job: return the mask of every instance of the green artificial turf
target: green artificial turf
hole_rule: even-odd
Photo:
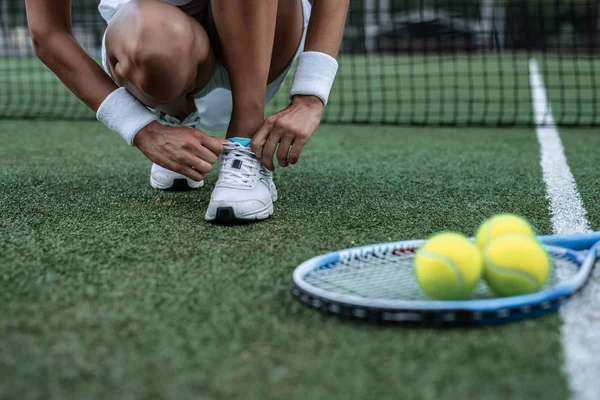
[[[570,167],[574,176],[577,188],[582,198],[589,222],[593,231],[600,231],[600,195],[600,168],[598,164],[598,150],[600,147],[600,136],[596,130],[576,129],[560,129],[561,134],[561,138]]]
[[[447,129],[358,126],[322,126],[304,152],[298,166],[278,170],[276,181],[281,195],[272,220],[247,226],[224,227],[207,224],[202,220],[217,174],[211,174],[204,189],[191,193],[162,193],[148,186],[149,162],[96,122],[1,121],[0,130],[0,399],[321,399],[567,399],[567,385],[561,373],[560,319],[556,315],[505,326],[467,330],[402,329],[358,324],[323,316],[297,303],[288,292],[291,273],[300,262],[315,255],[345,247],[398,239],[425,237],[439,230],[459,230],[471,235],[483,219],[497,212],[513,212],[527,216],[542,234],[551,231],[539,162],[539,150],[533,130]]]

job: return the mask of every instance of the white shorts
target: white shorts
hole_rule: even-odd
[[[203,129],[215,131],[227,129],[229,124],[232,110],[232,103],[231,88],[228,74],[225,68],[221,63],[217,62],[214,73],[206,86],[194,95],[196,104],[200,118],[200,125]],[[292,61],[286,70],[278,77],[274,81],[267,85],[266,92],[266,104],[268,104],[277,94],[288,75],[295,61],[303,50],[311,11],[311,5],[309,0],[302,0],[303,16],[304,21],[302,39]],[[102,64],[105,71],[111,76],[108,66],[108,61],[105,44],[105,34],[102,41]]]

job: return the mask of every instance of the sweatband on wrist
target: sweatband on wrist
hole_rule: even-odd
[[[307,51],[300,55],[295,75],[292,84],[290,92],[290,99],[295,95],[312,95],[321,99],[324,105],[327,105],[328,99],[338,68],[338,63],[335,58],[321,52]]]
[[[122,87],[110,93],[97,110],[97,119],[122,138],[132,147],[135,135],[144,127],[153,121],[157,120],[157,116],[153,113],[125,89]]]

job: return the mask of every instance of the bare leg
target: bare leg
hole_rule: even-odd
[[[211,2],[212,15],[209,19],[206,27],[215,52],[228,71],[233,97],[233,110],[227,136],[252,137],[263,124],[264,116],[265,91],[267,84],[275,79],[288,67],[300,43],[303,23],[301,0],[217,0]]]
[[[193,94],[207,84],[213,74],[215,66],[215,56],[211,48],[207,33],[199,23],[177,8],[161,1],[143,0],[133,0],[122,8],[111,21],[107,29],[106,38],[106,45],[110,71],[117,83],[124,87],[146,105],[165,112],[176,117],[186,116],[195,110]]]

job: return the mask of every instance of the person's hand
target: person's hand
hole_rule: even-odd
[[[155,121],[151,123],[138,132],[134,139],[134,145],[149,159],[160,166],[181,174],[195,181],[200,181],[204,179],[205,175],[211,171],[213,165],[223,150],[222,140],[207,135],[196,129],[185,127],[166,127]]]
[[[323,108],[323,103],[319,98],[312,96],[294,96],[290,105],[282,111],[267,118],[262,126],[252,138],[251,147],[257,157],[262,160],[265,167],[272,171],[274,170],[273,157],[276,151],[278,163],[282,167],[297,163],[304,145],[308,142],[320,124]]]

